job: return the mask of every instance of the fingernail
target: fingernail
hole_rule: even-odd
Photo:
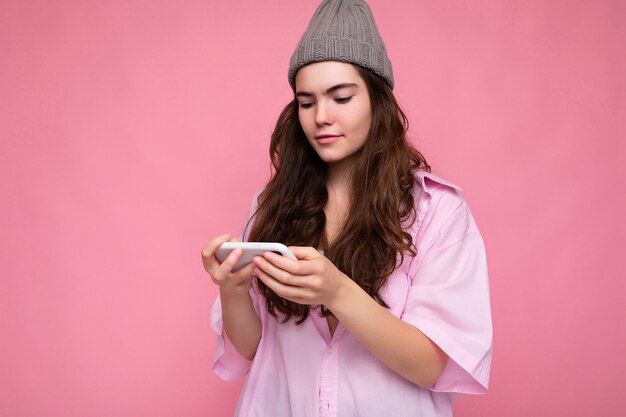
[[[259,268],[256,268],[254,269],[254,273],[257,277],[260,273],[260,272]]]
[[[225,233],[227,234],[224,234],[220,237],[223,239],[229,239],[230,236],[229,233]]]
[[[271,259],[276,255],[272,252],[265,252],[264,255],[264,257],[268,259]]]

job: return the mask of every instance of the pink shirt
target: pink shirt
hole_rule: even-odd
[[[251,294],[256,310],[262,321],[262,337],[254,360],[250,362],[239,355],[223,331],[219,296],[212,308],[211,327],[218,334],[213,371],[225,380],[234,380],[247,375],[235,416],[307,417],[348,416],[368,417],[451,416],[456,393],[481,394],[487,390],[491,360],[492,331],[486,258],[483,241],[467,205],[456,186],[427,173],[417,172],[414,190],[418,218],[409,230],[417,249],[416,257],[405,257],[404,263],[393,272],[382,292],[392,314],[415,326],[445,351],[449,359],[444,371],[433,387],[426,389],[411,383],[382,364],[361,345],[340,322],[332,338],[326,320],[313,311],[304,323],[296,326],[292,321],[282,324],[273,319],[266,310],[263,298],[252,288]]]

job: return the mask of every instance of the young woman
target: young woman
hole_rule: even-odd
[[[212,327],[218,334],[214,372],[228,381],[248,375],[236,412],[239,416],[450,416],[456,393],[483,393],[487,389],[491,357],[491,322],[486,264],[483,241],[459,188],[430,174],[430,169],[423,156],[409,145],[406,136],[406,119],[394,97],[392,68],[369,8],[361,1],[324,1],[318,8],[290,61],[289,78],[295,96],[279,116],[270,147],[275,172],[265,188],[255,197],[245,238],[251,241],[281,242],[289,246],[297,261],[268,252],[237,272],[231,270],[242,253],[234,250],[221,265],[213,254],[223,242],[234,240],[228,235],[213,238],[202,251],[204,266],[221,290],[212,311]]]

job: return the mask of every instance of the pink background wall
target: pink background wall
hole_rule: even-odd
[[[200,249],[211,236],[224,232],[238,233],[253,192],[268,178],[267,140],[280,109],[291,97],[285,74],[289,57],[318,1],[50,1],[4,1],[0,10],[0,416],[179,416],[231,416],[241,383],[221,382],[210,370],[215,337],[209,330],[209,307],[217,293],[200,263]],[[461,185],[484,234],[489,253],[495,337],[491,392],[483,397],[460,397],[458,416],[623,416],[626,366],[625,295],[626,201],[626,123],[626,3],[622,1],[503,1],[455,2],[370,0],[395,68],[398,96],[412,122],[410,133],[440,175]]]

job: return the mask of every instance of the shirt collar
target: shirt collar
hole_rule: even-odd
[[[428,182],[430,181],[444,185],[450,187],[459,191],[462,191],[462,188],[450,182],[440,178],[428,172],[422,171],[418,171],[414,174],[416,179],[424,191],[430,195],[428,187]]]

